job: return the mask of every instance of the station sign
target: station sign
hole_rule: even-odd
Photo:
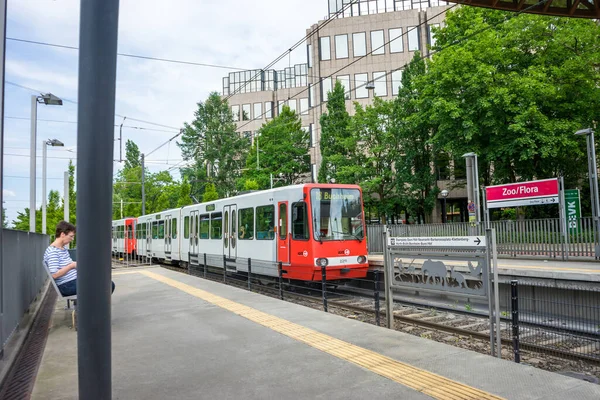
[[[571,189],[569,190],[565,190],[565,201],[566,205],[565,207],[567,226],[569,230],[580,230],[581,228],[580,223],[581,215],[580,194],[579,189]]]
[[[388,246],[397,247],[442,247],[446,248],[459,247],[486,247],[486,236],[462,236],[454,237],[446,236],[444,237],[388,237]]]
[[[557,178],[549,179],[486,187],[486,200],[488,209],[506,207],[524,206],[554,204],[559,204],[559,186]]]

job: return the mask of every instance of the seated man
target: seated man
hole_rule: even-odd
[[[56,228],[55,240],[46,250],[44,254],[44,261],[48,266],[51,274],[56,283],[59,290],[63,296],[77,295],[77,263],[72,260],[66,247],[75,237],[75,226],[65,221],[60,221]],[[112,290],[114,293],[115,285],[112,281]]]

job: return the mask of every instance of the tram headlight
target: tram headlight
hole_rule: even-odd
[[[326,258],[318,258],[316,261],[317,266],[326,267],[328,264],[328,259]]]
[[[367,257],[362,255],[357,257],[357,262],[360,264],[366,263],[367,259],[365,258]]]

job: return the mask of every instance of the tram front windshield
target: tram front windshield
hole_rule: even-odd
[[[359,189],[311,189],[311,202],[314,236],[316,240],[350,240],[352,239],[363,240],[364,236],[364,231],[362,219],[362,203]]]

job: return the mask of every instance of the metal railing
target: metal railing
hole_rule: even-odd
[[[497,245],[498,256],[510,257],[535,256],[550,258],[565,259],[571,257],[594,259],[595,255],[595,247],[594,222],[591,217],[584,217],[579,220],[577,227],[568,228],[566,237],[561,234],[559,218],[515,221],[492,221],[491,228],[496,229]],[[392,237],[460,236],[474,235],[473,228],[469,222],[456,223],[415,225],[388,225]],[[382,239],[384,225],[367,225],[367,239],[369,253],[383,253]],[[479,226],[483,229],[483,225]]]
[[[39,293],[47,279],[47,275],[43,269],[43,254],[49,243],[49,236],[40,234],[4,229],[2,237],[2,247],[3,269],[0,273],[2,277],[0,291],[1,300],[0,331],[2,350],[11,337],[21,320],[24,314]]]

